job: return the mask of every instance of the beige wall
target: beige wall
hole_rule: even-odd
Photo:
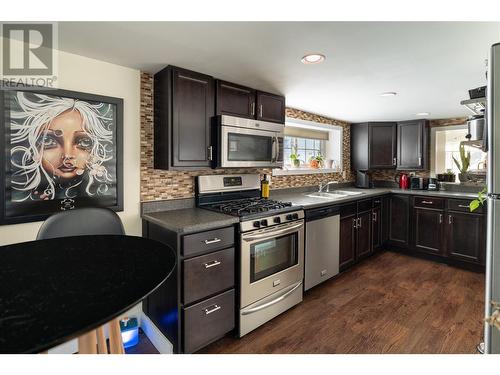
[[[124,102],[124,122],[123,126],[124,134],[124,211],[119,213],[125,227],[127,234],[136,235],[141,235],[141,226],[139,213],[140,207],[140,71],[68,53],[59,52],[58,88],[63,89],[123,98]],[[26,241],[34,240],[41,223],[42,222],[0,226],[0,245]]]

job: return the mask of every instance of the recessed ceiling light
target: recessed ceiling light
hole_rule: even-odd
[[[415,114],[417,115],[415,116],[427,116],[431,114],[428,112],[420,112]]]
[[[326,59],[325,55],[319,54],[308,54],[303,57],[302,56],[301,62],[305,64],[317,64],[322,62]]]
[[[379,95],[383,97],[395,96],[398,94],[395,92],[384,92]]]

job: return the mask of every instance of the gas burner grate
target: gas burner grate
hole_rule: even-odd
[[[241,216],[274,210],[279,210],[288,207],[292,206],[291,202],[282,202],[268,199],[260,198],[250,198],[244,199],[210,205],[211,209],[219,211],[223,213],[228,214],[235,216]]]

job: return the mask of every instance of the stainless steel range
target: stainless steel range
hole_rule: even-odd
[[[256,174],[246,174],[242,175],[223,175],[199,176],[197,180],[197,205],[202,208],[240,217],[239,232],[240,269],[239,328],[239,337],[244,335],[302,301],[302,287],[304,260],[304,214],[301,207],[293,206],[289,203],[260,198],[260,176]]]

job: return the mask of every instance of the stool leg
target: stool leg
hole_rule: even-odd
[[[119,318],[115,319],[109,323],[110,349],[110,353],[113,354],[125,354],[124,350],[123,345],[120,329]]]
[[[101,354],[108,354],[108,350],[106,342],[106,340],[104,332],[104,326],[100,326],[102,327],[98,327],[96,331],[97,335],[97,343],[98,353]]]
[[[97,352],[96,332],[97,331],[93,330],[79,337],[78,338],[78,350],[79,354],[96,354]]]

